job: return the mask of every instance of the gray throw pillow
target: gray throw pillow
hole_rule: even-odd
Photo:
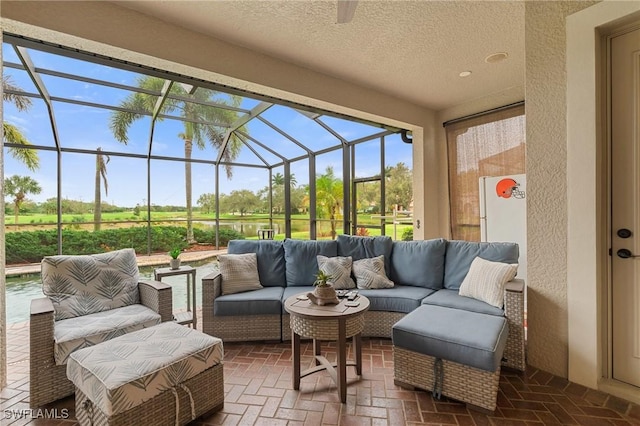
[[[318,254],[317,259],[319,269],[332,277],[329,281],[335,289],[351,289],[356,287],[354,282],[351,277],[352,259],[351,257],[328,257]]]
[[[246,254],[230,254],[218,255],[219,269],[222,276],[222,294],[224,295],[260,289],[263,288],[260,283],[257,264],[257,257],[255,253],[248,253]]]
[[[353,270],[358,289],[371,289],[394,288],[394,283],[386,277],[385,268],[384,256],[382,255],[376,257],[363,259],[353,262]]]

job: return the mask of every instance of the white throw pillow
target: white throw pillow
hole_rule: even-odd
[[[373,258],[366,258],[358,260],[353,263],[353,269],[356,280],[357,287],[360,289],[370,289],[393,288],[394,284],[386,275],[384,265],[384,254]]]
[[[352,259],[351,257],[328,257],[321,255],[317,255],[317,261],[319,269],[332,277],[329,281],[335,289],[351,289],[356,287],[351,277]]]
[[[478,299],[498,308],[502,308],[504,303],[504,290],[506,283],[514,278],[517,272],[518,264],[510,264],[490,261],[477,257],[472,262],[469,270],[460,287],[459,292],[460,295]]]
[[[255,253],[248,253],[246,254],[230,254],[218,255],[219,269],[222,276],[222,294],[224,295],[260,289],[264,287],[260,284],[257,263],[257,257]]]

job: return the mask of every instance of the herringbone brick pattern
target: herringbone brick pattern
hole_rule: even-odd
[[[512,371],[502,371],[497,411],[489,414],[467,409],[464,404],[447,400],[434,400],[429,392],[404,390],[393,384],[393,361],[391,341],[383,339],[363,339],[363,377],[357,378],[352,368],[348,368],[348,395],[346,405],[339,402],[335,386],[326,371],[303,378],[298,392],[291,389],[291,347],[287,343],[225,344],[225,405],[222,411],[194,423],[200,425],[384,425],[420,424],[445,425],[640,425],[640,407],[609,395],[574,384],[530,366],[525,374]],[[73,396],[45,407],[59,413],[66,408],[71,417],[66,420],[32,419],[40,413],[32,412],[15,419],[16,414],[28,409],[28,327],[23,324],[11,326],[8,332],[9,384],[0,394],[0,425],[38,424],[43,425],[67,425],[75,423]],[[303,369],[313,363],[312,348],[309,343],[303,343]],[[325,344],[322,349],[330,360],[335,360],[335,345]],[[14,413],[10,420],[7,413]]]

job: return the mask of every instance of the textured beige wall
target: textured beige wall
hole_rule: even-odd
[[[595,3],[591,2],[540,2],[528,1],[525,9],[526,93],[527,143],[527,157],[528,221],[527,225],[528,277],[528,362],[532,365],[563,377],[568,377],[567,248],[567,168],[566,85],[565,63],[566,55],[565,17]]]

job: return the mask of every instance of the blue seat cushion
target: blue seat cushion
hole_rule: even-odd
[[[315,288],[314,286],[295,286],[291,287],[285,287],[282,298],[282,313],[288,314],[284,308],[284,304],[286,300],[290,297],[300,293],[305,294],[309,292],[313,292]]]
[[[394,288],[384,289],[359,289],[358,292],[368,298],[370,302],[370,311],[386,311],[393,312],[408,313],[419,307],[423,299],[434,292],[435,290],[420,287],[408,286],[395,286]]]
[[[280,315],[282,310],[282,294],[284,289],[281,287],[265,287],[261,289],[245,292],[232,294],[216,297],[214,301],[214,310],[215,316],[236,316],[259,315]]]
[[[283,244],[281,241],[266,240],[231,240],[228,244],[228,254],[235,254],[256,253],[260,283],[264,287],[284,287],[286,284],[285,271],[285,262]]]
[[[310,240],[302,240],[286,239],[283,244],[286,267],[286,286],[309,286],[313,285],[317,273],[319,269],[317,261],[317,255],[322,255],[328,257],[333,257],[337,256],[337,241],[333,240],[322,241]]]
[[[405,285],[425,287],[437,290],[443,288],[446,241],[443,239],[432,239],[434,240],[414,241],[394,241],[392,245],[391,260],[391,272],[390,279],[397,285]]]
[[[453,240],[447,242],[445,258],[444,283],[444,287],[448,289],[459,289],[462,282],[466,276],[475,257],[480,257],[486,260],[512,264],[517,264],[519,256],[519,248],[517,243],[497,242],[479,242],[459,241]]]
[[[422,305],[433,305],[486,314],[497,316],[504,316],[504,310],[488,304],[480,300],[464,296],[459,295],[458,290],[453,290],[443,289],[434,293],[422,300]]]
[[[404,349],[492,372],[499,368],[509,332],[506,318],[432,305],[423,305],[407,315],[394,325],[392,331],[393,345]]]
[[[390,237],[386,236],[367,237],[347,235],[338,235],[337,239],[338,249],[338,256],[351,256],[353,261],[355,261],[366,258],[371,258],[383,255],[385,264],[385,272],[388,278],[390,275],[390,261],[393,241]]]

